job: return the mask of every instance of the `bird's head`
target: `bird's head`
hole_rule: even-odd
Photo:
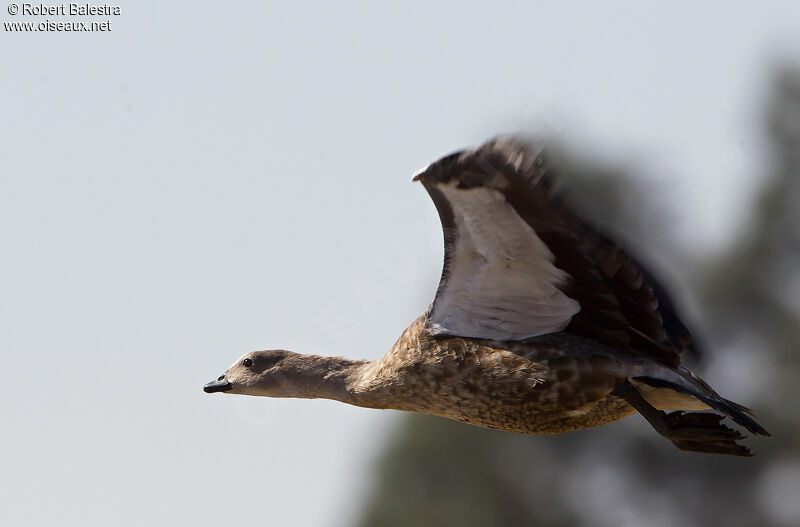
[[[295,397],[299,387],[296,384],[297,371],[303,356],[286,350],[267,350],[247,353],[234,362],[219,378],[204,385],[205,393],[225,392],[235,394],[239,394],[272,397]]]

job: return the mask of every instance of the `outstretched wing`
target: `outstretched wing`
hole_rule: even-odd
[[[427,318],[431,333],[500,340],[517,340],[563,330],[593,339],[610,346],[639,353],[672,365],[680,364],[680,352],[691,347],[691,335],[675,314],[671,301],[655,279],[620,246],[584,222],[555,192],[543,163],[541,151],[527,142],[503,137],[489,142],[476,149],[453,154],[433,163],[416,174],[414,179],[421,181],[435,203],[444,230],[445,260],[438,291]]]

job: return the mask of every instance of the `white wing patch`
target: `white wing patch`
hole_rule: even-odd
[[[457,232],[445,232],[446,239],[452,240],[440,289],[431,309],[429,322],[432,333],[501,340],[517,340],[562,330],[580,310],[579,302],[565,295],[557,286],[567,283],[569,275],[553,265],[554,256],[530,226],[522,220],[500,191],[487,187],[460,189],[453,183],[436,185],[451,205]]]

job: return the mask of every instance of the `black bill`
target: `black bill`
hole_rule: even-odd
[[[203,388],[206,393],[225,392],[232,390],[232,384],[223,378],[222,380],[216,380],[205,384]]]

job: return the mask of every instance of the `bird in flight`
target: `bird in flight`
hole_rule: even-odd
[[[272,350],[249,352],[238,359],[216,380],[205,384],[204,391],[271,397],[327,398],[366,408],[394,409],[435,415],[514,433],[553,434],[604,425],[638,412],[663,436],[681,450],[742,456],[752,455],[747,447],[736,442],[745,436],[721,422],[726,417],[756,435],[769,436],[748,408],[724,398],[681,362],[681,353],[694,351],[691,334],[681,322],[668,295],[651,274],[622,247],[581,218],[557,191],[538,147],[519,138],[498,138],[472,149],[448,155],[414,174],[433,199],[443,227],[445,251],[443,273],[431,306],[407,328],[383,358],[367,361]]]

